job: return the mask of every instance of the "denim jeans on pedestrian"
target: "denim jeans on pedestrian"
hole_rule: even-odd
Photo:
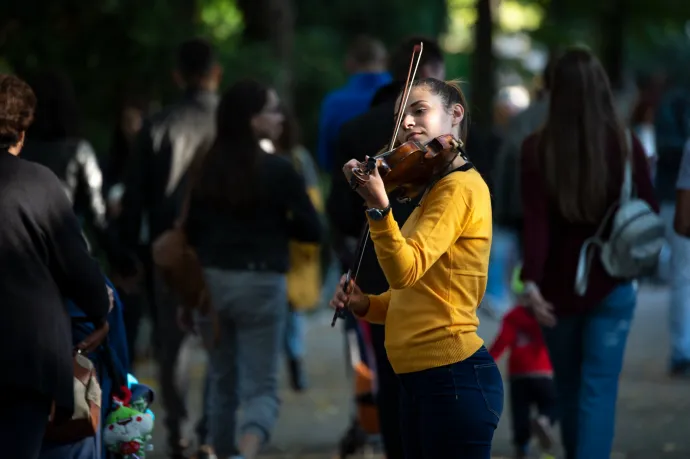
[[[288,312],[286,275],[280,273],[253,271],[229,271],[206,268],[205,276],[217,317],[219,329],[219,337],[217,345],[209,351],[209,369],[208,432],[210,443],[219,457],[228,457],[236,452],[236,433],[253,433],[268,442],[279,414],[280,402],[278,391],[279,356],[282,355],[285,318]],[[211,333],[213,327],[208,324],[199,324],[200,333]],[[238,430],[236,415],[241,402],[243,415]]]
[[[675,202],[670,202],[668,201],[660,203],[660,218],[664,221],[666,229],[666,237],[667,241],[659,255],[656,277],[658,281],[665,285],[670,283],[672,274],[671,261],[673,249],[672,244],[672,238],[675,233],[673,227],[675,212]]]
[[[671,246],[670,293],[670,303],[669,316],[671,351],[671,367],[690,364],[690,239],[679,235],[673,231],[668,240]]]
[[[498,367],[483,345],[477,352],[465,360],[453,364],[410,373],[400,374],[401,433],[406,459],[490,459],[493,436],[503,410],[504,400],[503,382]]]
[[[41,452],[38,459],[98,459],[103,457],[102,436],[102,430],[99,428],[94,436],[85,438],[76,442],[68,443],[57,443],[49,442],[44,440],[41,448]]]
[[[305,320],[303,312],[293,310],[289,310],[286,319],[286,326],[284,344],[285,349],[288,359],[293,360],[299,360],[303,358],[305,353],[304,336]]]
[[[619,380],[624,358],[624,353],[636,303],[637,292],[634,282],[620,284],[593,310],[586,314],[559,318],[557,324],[552,328],[543,329],[553,366],[560,414],[562,442],[568,459],[609,459],[615,432],[615,419]]]

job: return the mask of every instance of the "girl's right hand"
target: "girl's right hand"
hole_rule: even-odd
[[[344,288],[346,281],[347,275],[343,275],[329,304],[333,309],[341,309],[346,307],[351,311],[357,315],[362,316],[366,314],[369,308],[369,300],[368,296],[364,294],[354,281],[350,280],[350,284],[346,294]]]

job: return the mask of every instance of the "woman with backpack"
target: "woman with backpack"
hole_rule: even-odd
[[[568,459],[609,459],[614,436],[616,400],[625,347],[636,303],[635,277],[654,260],[660,249],[663,232],[659,233],[658,206],[655,201],[644,149],[637,138],[628,132],[617,117],[607,75],[599,61],[588,50],[570,49],[556,62],[552,75],[549,113],[544,127],[524,141],[521,154],[521,177],[524,212],[524,262],[521,278],[525,284],[524,300],[544,327],[544,336],[552,360],[561,413],[561,434]],[[625,215],[628,210],[639,211],[641,218],[636,220]],[[636,260],[632,248],[645,256]],[[607,245],[607,250],[600,251],[599,244]],[[628,174],[628,187],[623,186]]]

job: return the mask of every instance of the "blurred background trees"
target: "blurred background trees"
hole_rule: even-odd
[[[566,44],[580,43],[596,50],[608,69],[614,86],[620,93],[634,87],[636,78],[662,70],[681,84],[689,82],[690,42],[690,3],[671,0],[429,0],[232,0],[98,0],[87,2],[74,0],[20,0],[0,4],[0,70],[26,74],[40,67],[58,68],[69,74],[78,90],[84,134],[103,152],[124,99],[143,99],[152,109],[171,100],[177,94],[170,75],[177,43],[193,35],[205,36],[215,42],[224,65],[226,83],[241,76],[256,76],[272,82],[295,109],[302,123],[305,145],[314,150],[319,107],[325,93],[345,82],[344,55],[349,41],[359,33],[372,34],[391,47],[407,35],[422,34],[440,39],[448,56],[448,76],[467,82],[474,119],[480,129],[491,129],[493,100],[499,88],[517,85],[532,90],[549,53]]]

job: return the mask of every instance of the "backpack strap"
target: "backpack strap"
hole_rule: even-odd
[[[605,229],[619,207],[628,202],[632,199],[633,195],[632,164],[632,135],[630,129],[626,129],[626,156],[624,167],[624,173],[619,200],[611,205],[607,211],[594,236],[587,239],[583,244],[580,251],[576,273],[575,284],[575,290],[578,295],[583,296],[586,292],[588,285],[588,280],[594,255],[594,248],[602,249],[604,242],[602,236]]]
[[[207,141],[202,141],[195,152],[195,154],[178,186],[179,190],[183,193],[180,209],[178,215],[173,224],[174,228],[183,230],[187,221],[192,193],[195,186],[200,178],[206,154],[210,148],[210,143]]]
[[[602,236],[604,230],[618,208],[618,201],[610,206],[594,236],[586,239],[581,248],[576,271],[575,286],[575,290],[578,295],[584,296],[588,287],[588,280],[595,251],[590,249],[598,248],[601,249],[604,243]]]

